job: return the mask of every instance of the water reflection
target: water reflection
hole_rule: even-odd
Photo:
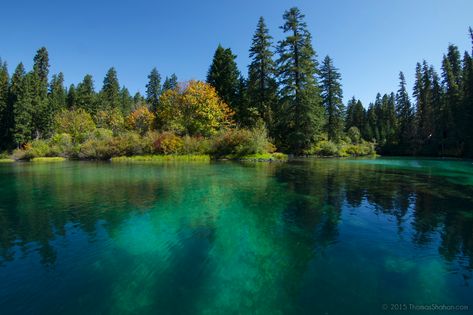
[[[469,184],[473,175],[472,165],[453,161],[376,160],[372,161],[331,160],[306,160],[283,164],[245,164],[225,163],[201,164],[123,165],[97,163],[31,164],[0,166],[0,276],[6,280],[0,285],[0,304],[13,313],[26,306],[20,300],[30,293],[30,309],[51,313],[83,313],[88,311],[107,313],[155,313],[157,309],[167,313],[289,313],[326,312],[377,313],[382,303],[435,302],[465,302],[472,293],[471,280],[473,265],[473,185]],[[53,299],[65,299],[64,305],[53,304]],[[340,294],[345,297],[345,304],[339,301]],[[16,291],[10,287],[22,283]],[[456,176],[449,176],[453,168]]]

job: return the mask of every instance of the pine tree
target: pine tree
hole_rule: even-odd
[[[133,109],[137,109],[138,108],[146,105],[146,101],[144,97],[139,93],[141,92],[137,92],[133,97]]]
[[[271,50],[272,42],[272,38],[269,34],[269,31],[265,24],[263,16],[259,18],[256,31],[253,37],[249,55],[251,62],[248,68],[248,93],[249,109],[256,109],[259,115],[263,120],[270,132],[273,132],[274,107],[277,102],[277,83],[275,77],[275,64],[273,60],[273,53]]]
[[[34,110],[32,101],[33,97],[35,83],[33,73],[26,74],[22,63],[20,63],[15,70],[11,80],[10,92],[10,96],[9,96],[13,111],[13,118],[12,135],[13,141],[17,147],[20,147],[32,139],[33,121],[33,112]]]
[[[152,111],[152,112],[156,112],[159,102],[159,97],[161,94],[161,77],[159,73],[156,68],[153,68],[148,76],[149,81],[148,82],[146,86],[146,100]]]
[[[212,63],[208,71],[207,78],[207,83],[211,84],[216,90],[219,96],[234,110],[236,109],[237,105],[236,103],[240,81],[239,82],[240,74],[235,61],[236,57],[232,52],[230,48],[224,49],[220,44],[215,51]]]
[[[166,91],[167,90],[171,90],[176,88],[178,83],[178,79],[176,75],[177,74],[173,74],[169,77],[166,77],[164,83],[163,82],[162,92]]]
[[[120,87],[118,79],[116,70],[112,66],[108,71],[104,79],[102,89],[100,93],[100,99],[101,103],[99,108],[104,110],[108,110],[120,108],[121,101],[120,100]]]
[[[464,94],[463,105],[464,117],[462,127],[462,132],[465,136],[465,152],[468,157],[473,157],[473,124],[471,123],[473,120],[473,30],[470,26],[469,31],[470,35],[472,44],[472,56],[467,52],[465,52],[463,60],[463,96]]]
[[[401,153],[406,154],[413,153],[414,148],[415,132],[415,126],[414,113],[407,89],[406,85],[406,81],[403,72],[400,72],[399,77],[399,89],[396,95],[396,109],[399,126],[398,133],[400,149]]]
[[[286,38],[278,43],[279,58],[277,62],[279,82],[281,87],[280,92],[281,99],[278,110],[278,140],[286,150],[296,154],[300,154],[313,145],[323,125],[323,117],[324,113],[321,101],[318,85],[316,78],[317,68],[316,55],[311,43],[311,36],[304,21],[304,16],[298,9],[294,7],[284,13],[283,17],[285,22],[282,28],[284,32],[289,34]]]
[[[431,151],[432,147],[431,139],[432,139],[434,128],[434,123],[431,92],[432,92],[431,77],[428,64],[424,60],[422,65],[417,62],[416,69],[416,77],[414,87],[414,92],[413,94],[416,100],[417,139],[419,145],[424,146],[424,150]]]
[[[69,109],[76,109],[77,105],[77,99],[76,90],[74,84],[71,84],[67,92],[66,104]]]
[[[461,99],[461,88],[458,80],[456,70],[458,72],[457,65],[452,65],[451,62],[457,63],[452,60],[452,56],[444,56],[442,63],[442,74],[443,84],[445,88],[445,98],[443,103],[442,101],[441,116],[440,120],[442,123],[442,139],[441,146],[442,154],[448,154],[451,150],[455,150],[458,145],[459,138],[457,122],[461,119],[459,111],[460,111]]]
[[[53,75],[52,79],[50,84],[48,97],[49,99],[49,106],[52,112],[52,119],[55,114],[66,107],[66,91],[64,87],[64,76],[62,72],[57,75]]]
[[[48,85],[49,63],[49,56],[46,48],[42,47],[37,52],[34,58],[34,62],[32,76],[33,93],[31,97],[34,110],[33,115],[33,133],[36,138],[47,137],[51,130],[52,117],[53,113],[48,100]]]
[[[366,111],[363,106],[360,100],[358,100],[354,97],[347,102],[346,116],[345,125],[345,129],[347,132],[350,127],[357,127],[361,134],[363,139],[370,139],[367,135],[366,124],[367,117],[366,116]]]
[[[130,94],[127,88],[123,86],[120,92],[121,104],[120,103],[121,112],[125,115],[126,115],[130,114],[133,109],[133,99]]]
[[[337,68],[334,67],[332,59],[328,56],[326,56],[320,69],[322,100],[326,111],[327,123],[325,128],[327,132],[328,138],[330,140],[338,142],[343,132],[343,120],[345,108],[344,109],[342,87],[340,82],[341,76]]]
[[[378,122],[378,118],[373,103],[370,103],[368,107],[367,114],[367,120],[366,125],[365,138],[370,141],[378,141],[380,138],[379,133]]]
[[[8,99],[9,83],[9,76],[8,71],[7,64],[0,59],[0,150],[3,150],[9,147],[11,141],[10,136],[11,122],[12,114]]]
[[[78,108],[82,108],[90,114],[94,116],[98,112],[97,103],[97,96],[95,91],[93,78],[90,74],[86,74],[83,79],[77,86],[77,89],[73,92],[75,92],[75,103]]]
[[[241,127],[251,128],[256,126],[258,121],[260,118],[259,114],[256,108],[252,106],[249,99],[248,88],[248,82],[243,77],[239,77],[239,84],[237,94],[235,101],[235,114],[233,118]]]

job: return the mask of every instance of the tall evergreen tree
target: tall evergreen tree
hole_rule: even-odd
[[[49,105],[48,96],[48,85],[49,63],[49,56],[46,48],[42,47],[37,52],[34,58],[34,62],[32,76],[32,83],[33,87],[32,102],[34,110],[33,115],[33,133],[36,138],[45,137],[50,133],[53,112]]]
[[[133,109],[133,99],[128,90],[126,87],[122,87],[121,91],[120,92],[121,103],[120,105],[121,111],[124,115],[128,115]]]
[[[345,130],[347,130],[351,127],[357,127],[361,134],[364,139],[370,139],[367,137],[366,122],[367,118],[366,115],[366,111],[363,106],[360,100],[358,100],[354,97],[348,101],[347,105],[345,125]]]
[[[97,96],[95,91],[93,78],[90,74],[86,74],[83,79],[77,86],[77,89],[73,92],[75,92],[75,103],[78,108],[81,108],[88,112],[89,114],[94,115],[97,113]]]
[[[170,77],[166,77],[164,82],[163,84],[162,91],[171,90],[176,88],[178,83],[178,79],[176,75],[176,74],[173,73]]]
[[[340,82],[341,76],[337,68],[334,67],[332,59],[328,56],[326,56],[320,69],[321,87],[321,92],[323,104],[325,108],[327,116],[327,123],[325,128],[327,132],[328,138],[330,140],[338,142],[343,132],[343,124],[344,110],[342,86]]]
[[[116,70],[112,66],[108,71],[104,79],[102,89],[100,93],[100,98],[101,104],[99,104],[99,109],[105,109],[107,110],[120,108],[121,101],[120,98],[120,87],[118,79]]]
[[[145,106],[146,102],[145,98],[139,93],[141,92],[137,92],[133,97],[133,109],[139,108],[140,107]]]
[[[262,16],[258,22],[256,31],[253,37],[249,55],[251,62],[248,68],[248,90],[249,108],[255,108],[272,134],[273,130],[273,114],[275,106],[277,102],[277,83],[275,77],[275,63],[273,60],[273,53],[271,49],[272,43],[272,38]]]
[[[431,150],[431,142],[434,130],[434,126],[433,121],[434,121],[432,103],[432,92],[431,77],[428,64],[424,60],[422,65],[417,62],[416,69],[416,77],[414,87],[414,96],[416,100],[416,112],[418,144],[420,145],[427,146],[423,149]]]
[[[235,61],[236,57],[232,52],[230,48],[225,49],[220,44],[215,51],[212,63],[208,71],[207,78],[207,83],[211,84],[216,90],[219,96],[234,110],[236,110],[236,101],[238,97],[238,92],[240,81],[239,82],[240,74]]]
[[[399,124],[398,133],[400,149],[401,153],[406,154],[413,153],[414,148],[415,132],[415,126],[414,113],[407,89],[406,81],[403,72],[400,72],[399,77],[399,89],[396,95],[396,110]]]
[[[11,141],[10,136],[11,122],[12,114],[8,99],[9,85],[9,76],[8,71],[7,64],[0,59],[0,150],[3,150],[9,147]]]
[[[463,60],[463,83],[464,81],[463,90],[463,105],[464,117],[462,127],[462,132],[465,136],[465,152],[468,157],[473,157],[473,124],[471,123],[473,120],[473,56],[466,52],[465,52]],[[473,54],[473,30],[470,28],[469,30],[471,38],[472,44],[472,54]]]
[[[311,36],[304,21],[304,16],[298,9],[294,7],[284,13],[283,17],[285,22],[281,29],[289,35],[278,43],[279,58],[277,62],[279,82],[281,87],[280,92],[281,99],[278,111],[279,124],[278,129],[278,138],[283,147],[293,153],[300,154],[313,145],[323,125],[324,117],[324,111],[321,102],[320,93],[316,77],[317,70],[316,53],[312,47]]]
[[[365,135],[366,139],[370,141],[379,141],[380,138],[379,133],[378,123],[378,119],[375,108],[373,103],[370,103],[368,107],[367,114],[366,128]]]
[[[53,117],[59,111],[66,107],[66,91],[64,87],[64,76],[62,72],[58,74],[53,76],[50,84],[49,91],[49,102]]]
[[[76,89],[74,84],[71,84],[68,89],[67,92],[66,104],[69,109],[75,109],[77,106],[77,100]]]
[[[23,64],[21,62],[15,70],[11,80],[10,93],[10,101],[12,105],[13,113],[13,118],[12,135],[13,141],[17,147],[20,147],[32,139],[33,121],[33,113],[34,109],[32,100],[34,91],[34,77],[32,73],[26,75]]]
[[[148,76],[148,80],[149,80],[146,86],[146,100],[148,104],[153,112],[157,112],[156,111],[158,107],[159,99],[161,92],[161,77],[159,73],[156,68],[153,68]]]
[[[442,63],[442,73],[443,83],[445,90],[444,102],[442,102],[441,115],[440,121],[442,122],[442,131],[441,154],[448,154],[453,152],[451,151],[459,148],[460,135],[458,133],[458,122],[462,119],[460,110],[461,106],[461,88],[459,78],[460,77],[457,63],[456,56],[449,55],[444,57]]]

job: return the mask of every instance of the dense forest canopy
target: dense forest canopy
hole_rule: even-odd
[[[132,96],[127,88],[120,85],[117,72],[112,66],[108,71],[98,92],[92,75],[85,75],[81,82],[64,87],[64,73],[49,75],[50,61],[47,49],[42,46],[35,55],[33,69],[27,71],[21,62],[11,73],[5,61],[0,60],[0,150],[26,149],[36,144],[51,145],[51,141],[78,144],[95,141],[120,137],[139,142],[151,132],[155,133],[151,142],[156,146],[162,145],[162,136],[180,148],[186,140],[182,137],[207,138],[217,135],[216,146],[224,150],[230,145],[237,147],[244,137],[265,137],[264,147],[274,149],[273,142],[280,151],[299,155],[310,154],[335,154],[342,144],[375,143],[377,151],[383,154],[473,157],[473,52],[460,52],[457,46],[450,44],[443,58],[440,73],[424,60],[416,65],[414,86],[411,95],[403,73],[399,73],[399,89],[394,93],[378,94],[373,102],[365,106],[354,97],[344,104],[340,72],[333,59],[327,56],[320,62],[312,44],[313,40],[301,11],[294,7],[284,13],[281,29],[286,37],[275,44],[263,17],[259,19],[249,50],[250,61],[247,76],[239,72],[236,62],[236,57],[230,48],[217,47],[207,75],[207,82],[180,82],[174,73],[163,79],[156,67],[151,70],[146,87],[146,95],[136,94]],[[353,147],[347,155],[359,155]],[[473,31],[470,27],[469,31],[473,47]],[[250,149],[248,153],[256,153],[260,149]]]

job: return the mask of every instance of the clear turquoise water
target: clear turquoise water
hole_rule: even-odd
[[[458,314],[467,314],[473,311],[473,161],[395,159],[381,159],[371,160],[302,160],[284,164],[274,163],[244,164],[232,163],[124,164],[73,162],[53,164],[22,164],[0,165],[0,314],[381,314],[392,313],[393,305],[423,305],[427,304],[470,305],[470,310]],[[423,312],[408,310],[399,313],[419,314]]]

